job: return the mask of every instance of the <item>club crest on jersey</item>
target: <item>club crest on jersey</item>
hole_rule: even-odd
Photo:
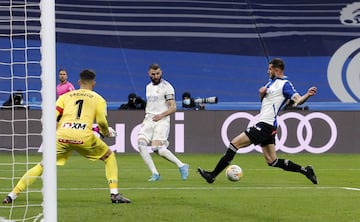
[[[84,130],[86,129],[86,124],[82,123],[72,122],[67,122],[63,124],[62,127],[63,128],[77,129]]]

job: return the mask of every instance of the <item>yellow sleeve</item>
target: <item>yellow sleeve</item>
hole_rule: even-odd
[[[98,125],[101,133],[105,136],[109,136],[108,126],[108,122],[106,116],[107,118],[107,105],[105,100],[101,98],[97,107],[96,112],[96,122]]]
[[[56,104],[56,120],[58,123],[61,118],[63,114],[64,104],[64,96],[61,96],[57,99]]]

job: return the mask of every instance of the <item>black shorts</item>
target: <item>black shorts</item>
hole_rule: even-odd
[[[245,133],[249,138],[254,145],[258,145],[259,143],[262,147],[263,146],[270,144],[275,144],[275,142],[276,128],[273,126],[263,122],[260,122],[255,125],[251,127],[248,128],[245,132]]]

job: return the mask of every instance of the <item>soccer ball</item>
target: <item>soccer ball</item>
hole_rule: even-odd
[[[243,176],[243,172],[241,168],[237,165],[230,165],[226,170],[226,175],[227,179],[233,182],[239,181]]]

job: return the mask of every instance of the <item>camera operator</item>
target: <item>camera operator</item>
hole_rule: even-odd
[[[203,98],[192,98],[190,93],[188,92],[184,92],[182,96],[182,106],[184,110],[205,110],[205,105],[203,104],[214,104],[218,102],[218,98],[216,96]]]
[[[12,109],[10,108],[19,109],[24,109],[29,108],[28,106],[23,104],[23,100],[24,96],[21,90],[20,90],[13,92],[9,97],[9,99],[3,103],[1,109]]]
[[[202,103],[196,103],[194,99],[192,97],[191,99],[191,94],[188,92],[184,92],[182,95],[182,108],[185,110],[203,110],[205,109],[205,105]]]
[[[128,96],[128,103],[122,104],[119,108],[119,110],[145,110],[146,104],[146,103],[142,98],[138,96],[134,93],[130,93]]]

